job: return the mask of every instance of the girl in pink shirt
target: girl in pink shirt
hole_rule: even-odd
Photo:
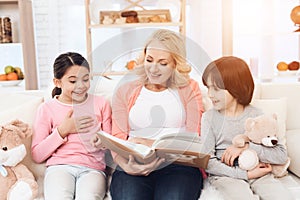
[[[34,132],[32,144],[32,157],[37,163],[46,162],[47,168],[44,183],[44,189],[45,199],[57,200],[74,199],[103,199],[106,192],[106,177],[104,171],[106,167],[105,160],[105,152],[101,149],[94,147],[90,141],[98,130],[101,129],[109,133],[111,132],[111,110],[110,105],[103,97],[87,94],[90,87],[90,70],[89,65],[85,58],[77,53],[70,52],[62,54],[55,59],[54,66],[54,80],[55,87],[52,93],[53,98],[43,103],[38,110],[33,128]]]

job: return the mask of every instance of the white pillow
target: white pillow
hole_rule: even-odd
[[[278,123],[279,129],[278,138],[280,143],[286,145],[286,140],[285,136],[286,130],[287,107],[287,98],[279,98],[277,99],[253,99],[251,103],[251,105],[261,109],[265,114],[271,114],[275,113],[277,116]]]
[[[18,119],[26,123],[30,124],[30,126],[31,126],[34,120],[36,112],[38,107],[43,101],[43,97],[42,97],[31,95],[18,94],[10,93],[5,95],[1,96],[0,101],[0,124],[4,124],[8,123],[13,120]]]

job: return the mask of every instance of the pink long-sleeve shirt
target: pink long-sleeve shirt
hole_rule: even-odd
[[[98,170],[104,170],[106,166],[105,161],[105,151],[95,148],[91,145],[90,140],[93,135],[100,128],[106,132],[111,133],[111,108],[109,102],[102,97],[89,94],[87,100],[80,104],[65,104],[60,102],[55,98],[43,103],[38,109],[33,127],[34,132],[32,142],[32,158],[38,163],[46,161],[46,166],[62,164],[78,165],[92,168]],[[89,115],[93,117],[97,123],[95,123],[91,130],[87,133],[72,133],[63,139],[58,132],[57,128],[62,122],[71,109],[73,109],[73,116],[76,117]]]

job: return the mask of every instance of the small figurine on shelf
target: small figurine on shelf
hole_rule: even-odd
[[[5,43],[10,43],[14,42],[12,40],[12,30],[11,21],[9,17],[4,17],[3,20],[3,29],[2,42]]]
[[[130,11],[124,11],[121,13],[121,17],[125,17],[126,19],[126,23],[138,23],[139,21],[138,17],[138,13],[136,11],[132,10]]]
[[[110,18],[110,16],[104,16],[103,22],[102,23],[106,25],[109,24],[113,24],[113,19]]]
[[[126,18],[123,17],[119,17],[121,18],[118,18],[115,20],[115,24],[125,24],[126,22]]]

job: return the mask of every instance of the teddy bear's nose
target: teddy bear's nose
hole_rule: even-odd
[[[2,150],[7,151],[9,149],[6,147],[2,147]]]
[[[279,142],[276,140],[271,140],[271,142],[274,146],[275,145]]]

